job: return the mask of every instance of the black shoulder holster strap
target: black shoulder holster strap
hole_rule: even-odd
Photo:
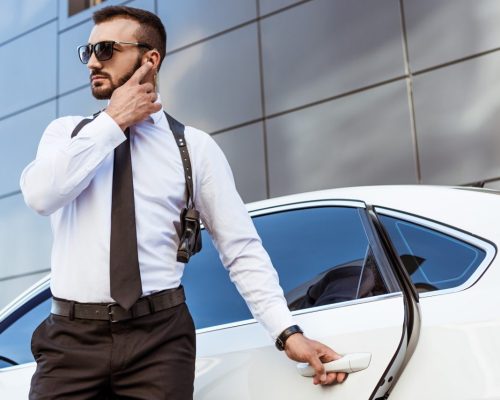
[[[164,112],[169,124],[170,129],[173,134],[180,153],[184,171],[187,190],[187,208],[194,208],[193,186],[192,169],[188,150],[187,145],[184,134],[185,126],[181,123],[165,112]]]
[[[89,123],[98,116],[101,112],[101,111],[98,112],[94,114],[93,114],[92,118],[85,118],[79,122],[75,128],[74,129],[71,135],[71,138],[75,137],[80,131],[83,127]]]
[[[195,209],[192,170],[188,149],[184,134],[185,126],[165,112],[164,112],[171,130],[173,134],[180,153],[183,166],[187,191],[186,207],[181,211],[180,220],[181,224],[180,243],[177,256],[177,260],[181,262],[187,263],[190,257],[200,251],[202,246],[199,216],[199,212]],[[71,134],[71,138],[75,137],[83,127],[95,119],[102,112],[99,111],[90,118],[86,118],[79,122]]]

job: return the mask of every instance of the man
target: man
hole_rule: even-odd
[[[156,76],[166,52],[166,34],[160,19],[151,13],[128,7],[110,6],[96,12],[88,44],[79,48],[79,59],[89,67],[92,94],[99,99],[110,99],[107,108],[86,125],[81,125],[82,117],[63,117],[52,122],[45,130],[35,159],[22,173],[21,186],[26,203],[42,215],[50,215],[54,238],[52,257],[51,289],[54,296],[52,313],[33,333],[32,348],[37,364],[30,391],[30,399],[88,399],[92,398],[191,399],[193,391],[195,348],[194,325],[185,303],[180,283],[184,265],[175,260],[180,238],[176,228],[186,201],[186,181],[178,147],[170,129],[156,89]],[[324,344],[306,338],[293,323],[275,272],[236,190],[229,167],[222,153],[210,136],[191,127],[186,127],[185,135],[192,164],[194,203],[220,254],[225,266],[253,313],[292,360],[308,362],[316,369],[315,384],[330,384],[345,380],[345,374],[324,373],[323,363],[340,357]]]

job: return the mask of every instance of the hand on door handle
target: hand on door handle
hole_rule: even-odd
[[[327,373],[330,372],[338,372],[353,373],[365,369],[369,366],[371,359],[371,353],[351,353],[345,355],[340,359],[323,364]],[[300,363],[296,365],[299,372],[302,376],[309,377],[313,377],[315,374],[315,370],[307,363]]]

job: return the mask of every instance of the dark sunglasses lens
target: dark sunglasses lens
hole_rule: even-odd
[[[80,46],[78,47],[78,51],[79,57],[82,63],[87,64],[90,58],[91,54],[91,49],[89,45],[83,45],[85,46]]]
[[[96,57],[99,61],[103,61],[108,60],[112,57],[113,53],[113,42],[99,42],[94,45],[94,50]]]

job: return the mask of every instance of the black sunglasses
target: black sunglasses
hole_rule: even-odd
[[[80,59],[83,64],[88,64],[93,51],[98,61],[105,61],[111,59],[113,55],[114,45],[117,44],[124,44],[147,48],[149,50],[154,49],[150,45],[143,43],[130,42],[112,41],[102,41],[94,44],[90,44],[82,45],[78,47],[78,54]]]

